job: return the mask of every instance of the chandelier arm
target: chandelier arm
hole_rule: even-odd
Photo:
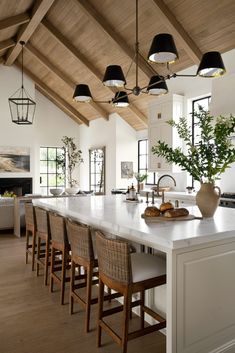
[[[145,59],[145,58],[141,53],[140,51],[139,53],[138,53],[141,58],[145,61],[146,65],[148,65],[148,67],[152,70],[153,74],[158,75],[160,75],[158,71],[156,71],[150,63],[150,62]]]
[[[173,77],[197,77],[197,74],[177,74],[175,73]]]
[[[132,89],[134,88],[129,88],[125,86],[124,85],[125,90],[130,91],[134,90]]]

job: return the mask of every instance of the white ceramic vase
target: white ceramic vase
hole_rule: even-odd
[[[75,195],[79,192],[80,188],[78,187],[69,187],[71,188],[66,188],[65,190],[66,194],[71,195]]]
[[[212,183],[202,183],[200,189],[197,193],[196,198],[196,203],[203,217],[208,218],[213,216],[218,206],[221,193],[220,188]]]

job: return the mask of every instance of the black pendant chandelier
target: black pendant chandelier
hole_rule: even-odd
[[[204,54],[200,63],[196,74],[192,75],[177,74],[171,71],[170,64],[174,63],[179,57],[172,35],[165,33],[157,34],[153,40],[148,55],[148,61],[143,58],[139,51],[138,30],[138,0],[136,0],[136,30],[135,53],[125,79],[121,66],[117,65],[109,65],[106,69],[103,80],[103,84],[106,86],[120,89],[111,100],[105,101],[100,101],[94,100],[88,85],[84,84],[78,84],[75,89],[73,97],[76,102],[83,103],[88,103],[92,101],[99,103],[107,103],[112,104],[116,107],[127,107],[129,104],[128,96],[131,94],[138,96],[142,93],[158,96],[168,93],[166,81],[172,78],[181,77],[194,77],[198,76],[203,77],[221,77],[226,71],[220,53],[216,51],[208,52]],[[147,86],[142,87],[139,86],[139,60],[140,56],[154,73]],[[135,85],[132,89],[127,87],[126,79],[133,63],[135,61]],[[165,64],[168,72],[165,76],[161,75],[154,69],[150,63]]]
[[[20,41],[20,43],[22,46],[22,63],[21,61],[22,82],[21,87],[8,99],[9,103],[10,110],[12,122],[17,124],[20,125],[29,125],[33,123],[34,116],[35,112],[36,104],[28,93],[24,87],[23,80],[23,48],[26,42]]]

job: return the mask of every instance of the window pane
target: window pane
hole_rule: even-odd
[[[49,174],[48,177],[48,186],[52,187],[56,187],[56,174]]]
[[[139,141],[139,153],[140,155],[145,154],[147,154],[148,150],[147,152],[147,144],[146,140],[141,140],[143,141]]]
[[[56,162],[54,161],[48,161],[48,173],[56,173]]]
[[[48,148],[48,160],[56,160],[56,148]]]
[[[142,155],[144,156],[140,156],[139,159],[139,169],[146,169],[147,165],[147,160],[146,155]]]
[[[47,148],[40,148],[40,160],[47,160]]]
[[[57,179],[56,177],[57,185],[58,186],[65,186],[65,179],[63,174],[57,174]]]

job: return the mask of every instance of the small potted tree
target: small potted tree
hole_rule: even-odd
[[[66,178],[66,186],[67,186],[65,190],[66,193],[71,195],[75,195],[79,190],[78,180],[73,177],[73,173],[76,167],[78,167],[82,162],[83,164],[82,152],[83,151],[79,150],[74,141],[74,138],[66,136],[64,136],[61,140],[63,143],[63,152],[59,158],[57,160],[58,165],[61,166],[62,169]]]
[[[136,178],[137,182],[137,191],[139,194],[140,190],[143,190],[144,186],[144,181],[147,179],[148,175],[149,174],[134,173],[134,177]]]

